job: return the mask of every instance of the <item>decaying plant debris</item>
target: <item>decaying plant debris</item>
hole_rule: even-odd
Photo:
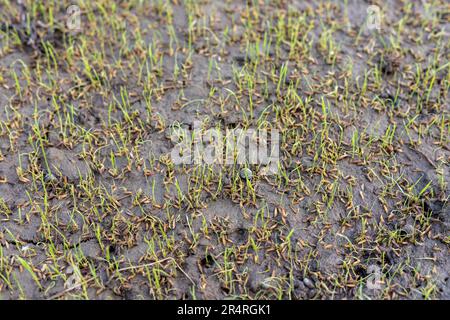
[[[224,298],[251,299],[405,299],[449,299],[449,194],[450,126],[448,93],[450,80],[449,45],[449,5],[444,1],[373,1],[383,13],[380,29],[366,28],[366,1],[271,1],[161,0],[141,1],[80,1],[80,30],[70,30],[66,25],[68,1],[0,1],[0,183],[0,299],[201,299]],[[279,174],[263,177],[258,165],[251,166],[242,180],[240,166],[224,166],[221,170],[205,165],[173,165],[171,158],[170,128],[175,125],[189,126],[197,120],[210,127],[277,129],[281,132]]]

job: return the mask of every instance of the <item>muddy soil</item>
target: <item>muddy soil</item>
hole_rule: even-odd
[[[211,1],[123,2],[101,1],[81,7],[81,28],[75,32],[67,29],[66,0],[54,7],[51,20],[45,3],[0,4],[2,26],[0,47],[0,299],[450,299],[450,209],[448,203],[450,175],[449,34],[449,6],[445,2],[363,1]],[[248,180],[239,175],[243,166],[173,165],[170,157],[175,144],[170,135],[174,126],[192,127],[196,120],[211,128],[269,128],[281,131],[279,173],[263,176],[259,164],[248,165],[252,175]],[[382,13],[380,29],[367,28],[367,7],[377,4]],[[31,28],[20,17],[29,14]]]

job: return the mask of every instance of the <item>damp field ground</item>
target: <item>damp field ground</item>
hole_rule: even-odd
[[[0,0],[0,299],[450,299],[450,210],[449,206],[450,118],[449,90],[450,82],[450,7],[446,1],[261,1],[198,0],[144,1],[16,1]],[[275,131],[279,132],[279,155],[275,173],[269,175],[259,163],[174,163],[173,152],[176,142],[172,138],[173,129],[190,129],[199,122],[203,131],[209,128]]]

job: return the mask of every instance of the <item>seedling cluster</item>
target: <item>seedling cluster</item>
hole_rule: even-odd
[[[449,244],[450,118],[449,97],[450,75],[449,6],[445,0],[383,2],[380,29],[366,28],[366,3],[357,1],[284,1],[178,0],[78,1],[80,29],[74,30],[67,25],[69,1],[20,1],[0,0],[0,299],[346,299],[449,299]],[[279,157],[275,174],[262,174],[262,164],[232,162],[218,168],[216,163],[174,163],[171,154],[175,144],[170,137],[174,128],[191,128],[196,120],[204,127],[279,132]]]

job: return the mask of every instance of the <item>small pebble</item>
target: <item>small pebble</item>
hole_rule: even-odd
[[[301,281],[296,279],[295,281],[294,279],[294,288],[300,290],[300,291],[304,291],[306,289],[304,283]]]
[[[415,231],[415,229],[413,225],[408,224],[403,227],[403,231],[408,235],[413,235]]]
[[[74,269],[73,266],[69,265],[66,269],[66,274],[70,274],[69,275],[74,273]]]
[[[313,282],[308,278],[304,278],[303,281],[303,282],[305,285],[307,287],[311,289],[315,288],[315,286]]]
[[[307,295],[308,297],[308,299],[313,299],[315,296],[317,292],[316,289],[312,289],[310,290],[309,290]]]
[[[242,168],[244,169],[241,169],[240,173],[240,177],[243,179],[250,179],[248,180],[252,179],[253,174],[251,170],[247,168]]]

